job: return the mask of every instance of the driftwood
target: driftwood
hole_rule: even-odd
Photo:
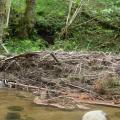
[[[80,102],[75,100],[74,98],[67,96],[58,96],[60,97],[55,97],[51,99],[43,100],[39,99],[39,97],[37,97],[33,100],[33,104],[34,103],[38,105],[49,106],[61,109],[66,110],[72,110],[77,109],[75,108],[82,109],[86,110],[91,109],[83,105],[79,104]],[[73,106],[66,106],[65,103],[63,105],[58,103],[53,103],[50,101],[55,100],[58,98],[63,98],[63,99],[67,98],[71,100],[69,101],[74,101],[72,105]]]
[[[80,103],[88,104],[95,105],[100,105],[104,106],[115,107],[120,108],[120,104],[114,104],[113,102],[105,101],[107,102],[100,101],[96,102],[98,101],[84,101],[80,100]]]
[[[66,94],[66,93],[59,90],[56,90],[44,88],[30,85],[27,85],[19,83],[12,82],[8,82],[8,84],[6,85],[10,86],[14,86],[19,88],[19,87],[23,89],[24,88],[25,90],[26,88],[28,92],[29,91],[33,89],[37,91],[41,90],[53,92],[57,93]]]
[[[33,102],[34,103],[37,105],[48,106],[53,107],[64,110],[72,110],[76,108],[72,107],[66,108],[65,106],[55,103],[49,103],[44,101],[44,102],[39,99],[40,98],[35,98]]]
[[[58,104],[48,104],[47,102],[51,101],[58,98],[68,98],[72,100],[76,103],[82,103],[96,105],[101,105],[113,107],[117,107],[120,108],[120,104],[117,104],[119,105],[112,103],[114,102],[105,101],[107,102],[103,101],[98,101],[100,102],[92,101],[87,101],[83,100],[85,101],[79,100],[74,100],[76,99],[70,96],[57,96],[59,97],[55,97],[48,99],[46,99],[42,101],[37,100],[39,99],[35,100],[34,99],[34,103],[39,105],[43,105],[55,107],[62,109],[65,109],[65,107],[61,106]],[[64,94],[65,94],[67,93],[56,90],[52,90],[45,88],[40,88],[35,86],[20,84],[21,83],[8,82],[8,86],[13,87],[11,86],[16,86],[17,88],[17,86],[22,88],[26,88],[28,90],[32,89],[37,90],[41,90],[45,91],[56,92]],[[80,107],[79,104],[78,107]],[[86,109],[88,108],[83,108]],[[69,109],[71,109],[70,107]]]
[[[40,54],[35,52],[33,53],[25,53],[17,55],[16,55],[9,57],[8,57],[3,60],[2,61],[2,62],[6,62],[12,60],[14,60],[21,57],[26,57],[30,56],[28,57],[38,55]]]
[[[3,71],[1,68],[1,71],[5,73],[7,75],[6,78],[7,79],[1,78],[8,81],[8,84],[9,87],[14,87],[22,89],[29,91],[34,92],[35,95],[41,95],[41,92],[44,91],[49,95],[45,98],[46,101],[50,101],[54,100],[57,95],[59,99],[59,95],[64,95],[65,98],[69,97],[70,100],[74,99],[75,103],[79,102],[81,102],[77,100],[89,100],[93,99],[91,100],[98,100],[99,98],[100,104],[102,103],[106,102],[100,95],[95,92],[94,91],[92,85],[95,85],[93,84],[89,84],[89,88],[82,86],[80,81],[76,82],[70,80],[68,81],[64,81],[67,79],[72,76],[74,77],[80,77],[80,80],[84,77],[85,78],[83,79],[88,80],[93,82],[99,78],[103,79],[101,77],[105,75],[101,73],[101,71],[106,69],[103,69],[99,72],[91,73],[90,71],[92,67],[99,67],[98,65],[100,64],[100,67],[107,67],[108,72],[111,74],[115,74],[114,70],[118,64],[120,58],[115,56],[98,53],[93,53],[89,54],[72,52],[71,53],[63,52],[35,52],[31,53],[26,53],[6,58],[3,58],[0,62],[2,63],[1,66],[3,66]],[[14,64],[16,68],[16,65],[20,67],[20,70],[18,72],[19,74],[23,69],[23,73],[26,69],[26,66],[22,66],[30,60],[32,59],[26,59],[29,58],[33,57],[32,62],[35,60],[36,64],[38,61],[38,64],[34,67],[30,66],[33,64],[29,63],[28,65],[27,74],[20,74],[18,75],[22,77],[18,79],[17,79],[16,83],[14,82],[9,82],[10,81],[12,81],[12,79],[8,77],[9,75],[9,71],[15,75],[11,70],[13,69],[14,71],[14,65],[12,69],[12,66],[14,62],[17,64]],[[50,65],[50,69],[46,71],[47,65]],[[60,77],[55,75],[59,75],[59,69],[63,71],[60,73]],[[80,91],[84,92],[82,96],[82,94],[77,92]],[[64,63],[60,66],[57,66],[59,63]],[[82,75],[81,73],[84,72],[85,70],[85,74]],[[73,91],[72,89],[73,88],[77,91]],[[86,86],[88,84],[85,80]],[[10,68],[8,71],[6,69]],[[39,87],[35,86],[34,85],[39,85],[37,86]],[[84,93],[85,93],[86,96],[84,96]],[[45,68],[44,70],[44,66],[45,64]],[[58,68],[56,69],[56,65]],[[65,75],[64,77],[64,73],[66,73]],[[13,79],[13,81],[15,81],[15,79]],[[66,90],[68,87],[68,91]],[[24,79],[21,78],[24,77]],[[117,106],[117,104],[114,105]],[[114,61],[112,60],[115,59]],[[21,63],[23,62],[24,64]],[[40,74],[43,73],[45,74]],[[36,75],[39,74],[38,76]],[[67,75],[68,77],[65,76]],[[82,101],[85,102],[87,101]]]
[[[3,59],[2,60],[0,59],[2,62],[5,62],[17,59],[21,57],[25,57],[26,58],[34,56],[39,56],[41,52],[39,50],[38,52],[24,53],[17,55],[11,56],[6,58],[6,57]],[[47,57],[48,55],[52,56],[52,57],[55,61],[57,63],[60,65],[61,64],[57,58],[54,53],[48,52],[46,53],[48,54]]]
[[[74,85],[72,84],[66,83],[64,82],[65,85],[79,89],[86,92],[90,93],[95,97],[99,98],[99,99],[104,101],[104,100],[101,96],[94,92],[83,87]]]

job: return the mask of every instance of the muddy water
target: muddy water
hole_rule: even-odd
[[[13,90],[4,90],[0,89],[0,120],[81,120],[82,115],[86,112],[85,110],[71,111],[59,111],[61,110],[45,107],[39,107],[33,104],[32,103],[32,95],[27,93],[26,95],[26,93]],[[92,108],[92,110],[99,109],[101,109],[108,113],[111,120],[120,120],[120,109],[116,108],[105,107],[99,106],[91,106]]]

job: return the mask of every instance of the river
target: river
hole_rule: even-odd
[[[87,112],[86,110],[82,110],[68,111],[62,111],[57,109],[46,107],[41,107],[33,104],[32,101],[33,96],[29,93],[27,93],[20,91],[5,89],[0,89],[0,120],[81,120],[82,116],[85,112]],[[91,106],[92,109],[91,110],[101,109],[107,113],[111,119],[112,120],[120,120],[120,109],[118,108],[107,107],[99,106]]]

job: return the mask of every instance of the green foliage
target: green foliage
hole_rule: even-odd
[[[119,52],[120,50],[120,44],[119,37],[115,39],[115,36],[120,33],[115,32],[117,31],[107,29],[99,25],[95,20],[88,21],[90,20],[90,19],[80,14],[77,17],[73,23],[68,30],[68,34],[66,38],[64,39],[59,39],[58,33],[59,33],[61,29],[65,26],[66,19],[68,12],[69,1],[59,0],[37,0],[36,9],[36,25],[32,37],[33,40],[34,37],[34,42],[32,39],[31,41],[31,37],[24,40],[17,39],[17,33],[19,30],[19,21],[23,14],[25,9],[25,0],[13,0],[12,3],[12,8],[10,20],[10,25],[9,30],[10,36],[8,37],[11,37],[9,41],[6,41],[6,45],[8,49],[12,52],[21,53],[19,52],[34,51],[43,49],[46,49],[46,42],[40,38],[40,40],[37,40],[39,35],[40,37],[43,33],[41,32],[45,32],[45,36],[47,36],[47,33],[52,33],[55,39],[55,44],[51,46],[49,46],[49,49],[54,49],[52,50],[61,49],[68,51],[71,50],[80,51],[78,50],[106,51]],[[100,20],[103,21],[107,22],[118,27],[120,26],[120,1],[118,0],[86,0],[83,2],[88,3],[84,5],[83,10],[92,16],[95,17]],[[74,1],[77,5],[73,5],[73,10],[74,12],[76,6],[77,8],[81,0],[74,0]],[[89,22],[85,23],[83,23],[87,21]],[[11,38],[14,36],[16,38]]]
[[[41,25],[46,27],[47,26],[49,27],[50,26],[56,31],[64,26],[66,18],[65,15],[66,17],[67,11],[67,6],[65,1],[61,0],[37,0],[37,4],[36,9],[37,14],[36,19],[38,24],[41,24],[40,27]]]
[[[41,39],[37,39],[39,40],[33,41],[28,39],[24,40],[16,39],[17,38],[11,40],[10,38],[10,40],[5,43],[7,44],[5,44],[8,49],[11,53],[20,53],[27,52],[38,51],[42,50],[46,48],[46,43]]]
[[[11,10],[12,9],[19,13],[24,13],[25,7],[25,0],[12,0],[12,4],[11,8],[12,6]]]
[[[104,21],[107,21],[111,23],[112,24],[120,26],[120,19],[119,21],[120,17],[120,11],[119,13],[120,9],[120,1],[118,0],[91,0],[89,3],[88,8],[87,6],[87,10],[89,10],[92,15],[93,13],[93,15],[98,17],[100,19]],[[95,8],[97,9],[94,9]]]
[[[80,43],[79,45],[78,41],[72,40],[73,39],[69,40],[63,40],[65,41],[60,40],[56,40],[54,45],[49,48],[53,50],[61,49],[65,51],[73,51],[74,50],[75,51],[80,50]]]

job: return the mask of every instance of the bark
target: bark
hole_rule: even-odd
[[[21,21],[20,26],[21,24],[20,28],[21,27],[19,34],[20,37],[29,37],[27,36],[31,35],[32,31],[34,27],[35,21],[35,10],[36,0],[26,0],[26,7],[25,11],[24,16]]]
[[[4,28],[8,26],[5,26],[6,21],[7,17],[6,12],[7,14],[7,4],[8,0],[0,0],[0,48],[3,48],[1,49],[0,50],[4,49],[4,50],[6,53],[10,53],[9,52],[2,42],[2,38],[4,34]]]
[[[4,26],[5,20],[5,12],[6,0],[0,0],[0,44],[2,44],[2,39]]]

